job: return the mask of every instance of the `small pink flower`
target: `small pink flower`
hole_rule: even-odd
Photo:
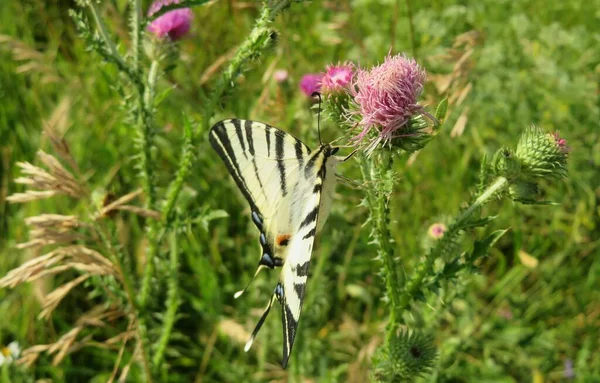
[[[447,227],[442,223],[434,223],[429,227],[428,232],[429,236],[435,239],[439,239],[442,238],[447,229]]]
[[[351,64],[343,64],[345,65],[332,66],[328,66],[327,70],[322,79],[321,84],[321,91],[325,94],[335,93],[343,90],[348,89],[351,84],[353,76],[354,68]]]
[[[565,153],[569,153],[571,149],[570,148],[567,144],[567,143],[566,139],[560,137],[558,132],[556,132],[552,134],[555,141],[555,142],[561,152]]]
[[[319,74],[307,74],[303,76],[301,80],[299,85],[301,90],[306,96],[311,97],[314,92],[320,91],[323,74],[317,73]]]
[[[422,107],[417,103],[417,99],[423,89],[423,85],[426,80],[426,72],[413,60],[399,54],[394,56],[388,55],[383,64],[374,67],[369,70],[359,70],[353,87],[354,99],[359,106],[361,118],[359,124],[363,129],[356,139],[361,141],[371,129],[377,129],[379,133],[379,140],[388,141],[409,121],[410,117],[421,111]]]
[[[151,22],[147,29],[159,38],[163,38],[168,35],[171,40],[178,40],[185,36],[189,31],[193,15],[191,8],[183,8],[168,12]],[[151,16],[160,10],[164,6],[172,4],[177,4],[181,2],[181,0],[156,0],[151,6],[148,12],[148,16]]]
[[[284,82],[288,79],[289,75],[287,70],[283,69],[279,69],[274,72],[273,77],[277,83],[282,83]]]

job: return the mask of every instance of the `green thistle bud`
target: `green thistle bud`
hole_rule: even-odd
[[[535,203],[538,195],[539,191],[538,187],[536,183],[522,180],[517,180],[510,185],[509,190],[510,195],[513,200],[524,203]]]
[[[409,121],[403,129],[395,134],[397,135],[390,139],[388,144],[384,144],[384,148],[395,150],[400,149],[410,154],[424,148],[431,140],[435,136],[427,129],[428,125],[423,114],[418,114],[411,117]]]
[[[521,173],[521,165],[519,161],[516,157],[514,152],[508,148],[502,148],[496,152],[492,160],[492,167],[497,175],[504,177],[510,180],[518,178]]]
[[[567,171],[566,166],[568,155],[570,149],[566,144],[566,140],[559,137],[557,133],[546,133],[537,127],[533,126],[523,134],[517,146],[516,155],[521,164],[523,175],[528,178],[562,178],[566,176]]]
[[[407,331],[399,331],[390,337],[387,347],[379,351],[374,358],[374,367],[372,375],[373,379],[378,382],[398,382],[406,380],[412,380],[429,372],[434,364],[437,354],[433,339],[430,335],[426,335],[418,331],[409,332]]]
[[[335,92],[337,93],[324,94],[323,105],[323,113],[326,118],[338,124],[345,124],[348,122],[345,116],[347,110],[351,99],[350,95],[346,92]]]
[[[351,88],[355,70],[354,64],[349,63],[343,63],[345,64],[329,65],[320,80],[320,91],[324,97],[324,111],[327,117],[340,124],[347,123],[348,119],[346,115],[351,99]]]

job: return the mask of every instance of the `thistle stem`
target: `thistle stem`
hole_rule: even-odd
[[[166,201],[161,212],[161,222],[162,228],[166,228],[169,224],[169,220],[182,187],[190,172],[192,167],[192,162],[194,158],[194,142],[196,141],[196,137],[201,136],[201,133],[194,135],[190,122],[186,120],[184,126],[184,142],[178,169],[176,177],[169,185],[167,193]]]
[[[484,205],[495,195],[502,191],[508,187],[508,180],[503,177],[499,177],[480,194],[472,205],[459,216],[456,220],[457,224],[461,224],[468,220],[475,211],[479,208]]]
[[[130,0],[132,8],[131,29],[131,33],[133,53],[133,66],[135,71],[139,71],[139,66],[141,47],[141,27],[142,19],[141,0]]]
[[[210,122],[210,118],[214,113],[216,106],[228,89],[233,87],[236,79],[243,71],[245,65],[249,62],[259,57],[266,48],[265,43],[270,38],[273,32],[269,25],[276,16],[287,6],[293,1],[289,0],[281,0],[270,6],[266,4],[262,8],[260,16],[257,20],[253,29],[248,37],[240,46],[219,80],[216,85],[208,101],[205,105],[203,116],[203,130],[208,130]]]
[[[499,177],[482,192],[471,205],[462,214],[457,217],[442,238],[429,253],[426,258],[425,262],[421,263],[412,277],[408,282],[399,297],[399,313],[402,314],[408,307],[413,298],[421,289],[425,278],[432,273],[432,268],[435,261],[440,255],[443,249],[450,245],[451,240],[457,237],[464,226],[482,206],[488,203],[492,197],[505,190],[509,184],[507,179],[503,177]]]
[[[389,170],[392,165],[392,157],[381,155],[381,163],[371,167],[366,157],[361,157],[361,169],[364,179],[369,182],[379,182],[382,187],[380,191],[379,188],[369,189],[367,196],[371,212],[374,229],[372,234],[378,247],[378,256],[384,264],[384,276],[386,287],[387,296],[390,301],[391,306],[390,315],[390,325],[394,327],[398,317],[399,309],[398,293],[400,290],[400,280],[398,276],[397,267],[391,235],[389,231],[389,197],[391,192],[392,180],[393,175]],[[378,175],[376,169],[380,169]]]
[[[90,9],[97,26],[98,30],[110,52],[113,57],[118,63],[120,67],[127,67],[123,59],[117,50],[116,46],[112,40],[109,35],[106,27],[100,16],[99,12],[97,8],[94,0],[90,0],[86,2]]]
[[[154,209],[156,204],[153,177],[153,169],[151,165],[151,143],[153,135],[149,108],[151,108],[154,101],[156,81],[157,83],[159,64],[157,60],[153,60],[148,75],[148,85],[145,92],[140,97],[140,107],[142,115],[146,117],[142,119],[140,133],[142,144],[141,156],[142,174],[142,181],[147,196],[147,200],[146,204],[149,209]],[[156,221],[150,221],[148,230],[149,246],[145,265],[139,302],[141,308],[145,308],[149,294],[151,278],[154,273],[154,259],[158,250],[158,241],[156,233],[159,232]]]
[[[178,255],[177,238],[174,232],[170,235],[170,261],[166,310],[164,317],[162,333],[158,342],[158,346],[153,358],[153,368],[157,371],[160,369],[166,348],[168,344],[170,336],[176,320],[177,312],[180,302],[178,287]]]

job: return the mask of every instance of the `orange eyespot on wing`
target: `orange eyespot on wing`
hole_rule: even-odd
[[[291,234],[281,234],[276,236],[276,244],[279,246],[287,246],[291,237]]]

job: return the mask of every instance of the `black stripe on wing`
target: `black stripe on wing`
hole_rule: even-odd
[[[227,130],[224,124],[225,121],[221,121],[212,127],[209,136],[209,141],[214,149],[222,159],[240,190],[254,211],[261,213],[254,201],[248,188],[239,165],[239,161],[232,147]],[[230,120],[233,121],[237,121],[239,126],[239,120]]]
[[[284,141],[285,137],[282,135],[276,135],[275,140],[275,150],[277,162],[277,166],[280,176],[280,185],[283,196],[287,195],[287,191],[286,172],[284,163],[283,159],[285,158]]]

